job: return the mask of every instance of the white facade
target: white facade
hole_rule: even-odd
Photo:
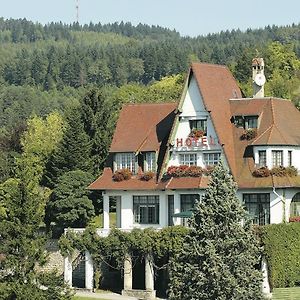
[[[283,151],[283,166],[287,168],[290,164],[289,163],[289,152],[291,152],[291,164],[299,170],[300,168],[300,147],[292,146],[255,146],[253,148],[255,164],[259,166],[259,151],[266,151],[266,165],[269,169],[273,169],[272,151]]]
[[[223,154],[221,145],[219,144],[218,139],[209,114],[206,110],[203,103],[196,80],[192,76],[185,98],[182,109],[182,113],[179,116],[179,122],[176,133],[173,140],[171,142],[173,146],[168,166],[173,166],[180,165],[180,155],[185,153],[196,154],[197,160],[197,165],[201,167],[205,167],[204,158],[204,154],[209,153],[220,153],[224,164],[227,165]],[[207,134],[197,140],[188,137],[191,131],[190,122],[196,120],[205,120],[207,125]]]
[[[212,122],[210,114],[205,108],[196,79],[192,75],[188,87],[173,137],[171,141],[170,157],[166,167],[182,165],[182,160],[187,159],[186,164],[196,165],[205,168],[205,157],[209,154],[215,153],[220,154],[220,158],[225,166],[229,167],[222,148],[218,141],[218,137]],[[181,212],[182,195],[191,195],[198,194],[200,198],[205,192],[204,189],[192,189],[188,190],[154,190],[134,191],[130,190],[124,191],[106,190],[103,196],[104,200],[104,228],[109,229],[109,201],[116,198],[117,218],[117,227],[126,230],[130,230],[134,228],[144,228],[151,227],[159,229],[170,225],[170,219],[172,215]],[[255,215],[256,209],[255,203],[244,203],[249,199],[265,199],[263,217],[258,217],[261,219],[254,219],[254,223],[264,224],[269,223],[280,223],[289,220],[290,212],[290,205],[295,194],[300,192],[300,188],[269,188],[253,189],[238,189],[237,196],[246,207],[252,206],[252,211]],[[291,164],[300,170],[300,147],[292,146],[253,146],[253,156],[255,164],[259,167],[259,151],[266,151],[266,166],[271,169],[274,165],[272,157],[272,151],[282,151],[283,166],[288,166]],[[158,197],[159,216],[157,222],[147,224],[135,221],[134,204],[134,198],[140,196],[154,196]],[[191,132],[191,122],[197,120],[205,120],[207,126],[205,135],[197,139],[191,138],[189,136]],[[183,223],[182,218],[173,218],[172,220],[174,225],[179,225]]]

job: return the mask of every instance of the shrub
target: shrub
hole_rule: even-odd
[[[193,128],[189,135],[189,137],[200,138],[204,136],[205,132],[203,130],[197,129],[194,128],[194,130]]]
[[[271,175],[269,174],[271,174],[269,169],[266,167],[260,167],[262,168],[255,169],[252,174],[255,177],[267,177]]]
[[[113,174],[112,179],[115,181],[119,182],[125,180],[129,180],[131,178],[132,174],[132,172],[128,169],[122,169],[118,170]]]
[[[256,137],[257,133],[256,129],[248,128],[250,129],[245,130],[241,136],[240,139],[243,140],[250,140]]]
[[[267,258],[269,269],[269,279],[271,284],[274,288],[285,287],[291,287],[300,283],[300,223],[294,221],[293,223],[268,225],[261,228],[261,236],[266,258]]]
[[[155,173],[151,171],[148,171],[141,175],[140,179],[144,181],[148,181],[152,179],[154,177]]]
[[[191,166],[181,165],[179,166],[170,166],[167,170],[163,177],[166,180],[170,178],[171,177],[202,177],[200,176],[205,175],[209,176],[212,172],[213,171],[215,166],[208,166],[205,168],[203,168],[199,166]]]
[[[288,166],[290,167],[286,167],[286,174],[291,177],[297,176],[298,174],[298,169],[293,166]]]
[[[282,177],[287,175],[286,168],[285,168],[282,166],[277,166],[279,167],[275,167],[271,169],[271,173],[272,175]]]
[[[201,177],[203,173],[203,169],[201,167],[197,166],[191,166],[187,168],[185,172],[185,176],[196,177]]]

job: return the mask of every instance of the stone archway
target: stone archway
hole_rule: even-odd
[[[295,194],[292,199],[290,206],[290,217],[299,216],[300,216],[300,192],[299,192]]]

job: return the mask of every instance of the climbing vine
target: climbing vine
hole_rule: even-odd
[[[189,230],[188,228],[181,226],[173,226],[171,227],[167,227],[160,230],[156,230],[152,228],[148,228],[143,230],[139,229],[134,229],[129,232],[122,231],[117,229],[112,229],[110,233],[107,237],[100,237],[97,233],[97,229],[90,227],[80,233],[70,230],[60,238],[59,243],[60,250],[63,256],[72,256],[75,250],[82,252],[89,251],[93,258],[95,266],[99,266],[103,262],[110,265],[113,260],[115,269],[122,269],[123,267],[125,254],[129,254],[134,259],[139,259],[144,258],[149,254],[151,254],[155,262],[159,261],[167,264],[170,257],[176,254],[182,247],[186,236]]]

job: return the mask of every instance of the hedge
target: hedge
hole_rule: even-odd
[[[270,283],[273,288],[286,287],[292,287],[300,284],[300,223],[289,223],[285,224],[274,224],[265,226],[260,228],[262,241],[264,248],[265,255],[267,259],[269,268],[269,277]]]

